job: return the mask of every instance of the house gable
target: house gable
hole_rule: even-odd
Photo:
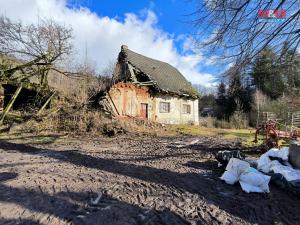
[[[170,124],[176,124],[189,123],[198,124],[198,96],[190,84],[177,69],[166,63],[143,56],[130,50],[126,46],[122,46],[122,49],[120,53],[113,78],[114,83],[108,92],[110,105],[113,105],[115,115],[122,116],[136,117],[156,122]]]

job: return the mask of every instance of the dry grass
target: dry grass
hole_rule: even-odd
[[[28,121],[21,125],[24,131],[35,133],[51,132],[58,133],[67,133],[80,134],[89,133],[96,134],[102,132],[104,124],[111,122],[102,112],[81,110],[79,111],[69,112],[61,111],[54,113],[50,114],[49,116],[41,117],[37,119],[35,118]]]
[[[253,143],[255,131],[255,129],[229,129],[215,128],[209,127],[211,128],[192,125],[170,125],[168,130],[171,135],[182,134],[188,135],[211,136],[220,136],[227,139],[238,139],[242,140],[243,145],[251,147],[256,145],[258,144]]]

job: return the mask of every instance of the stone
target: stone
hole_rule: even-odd
[[[289,160],[292,165],[295,169],[300,169],[300,143],[298,142],[293,142],[290,144],[289,153]]]

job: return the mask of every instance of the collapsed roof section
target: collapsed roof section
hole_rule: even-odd
[[[121,67],[120,69],[119,80],[127,81],[128,76],[131,82],[146,85],[152,86],[160,92],[165,93],[173,94],[187,97],[198,98],[198,94],[192,86],[178,70],[169,64],[164,62],[147,57],[132,51],[128,49],[127,45],[122,45],[121,50],[119,54],[118,62]],[[127,74],[129,70],[129,76]]]

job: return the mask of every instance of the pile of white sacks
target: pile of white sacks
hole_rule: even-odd
[[[300,170],[293,169],[293,168],[288,161],[289,157],[289,147],[279,149],[275,148],[271,149],[260,157],[257,161],[257,169],[251,167],[249,163],[245,161],[234,158],[231,158],[228,164],[224,173],[220,178],[228,184],[234,184],[239,182],[243,191],[248,193],[252,192],[267,193],[269,192],[269,184],[271,177],[264,174],[271,173],[282,174],[283,176],[288,182],[300,180]],[[271,161],[270,156],[272,159]]]

